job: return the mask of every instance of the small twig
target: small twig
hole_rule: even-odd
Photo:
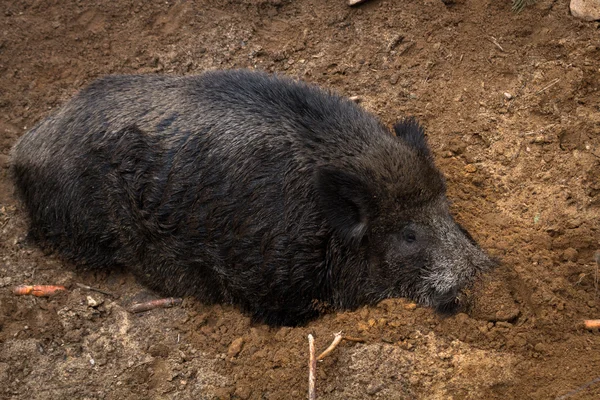
[[[584,273],[581,273],[577,282],[574,283],[574,286],[576,286],[582,283],[583,279],[588,275]]]
[[[594,272],[594,283],[595,293],[595,297],[598,297],[598,269],[600,265],[600,250],[597,250],[594,254],[594,259],[596,263],[596,266]]]
[[[365,339],[356,337],[344,336],[343,335],[342,339],[348,341],[356,342],[361,343],[365,343]]]
[[[560,78],[555,78],[551,83],[539,90],[535,92],[529,93],[521,97],[524,99],[526,99],[539,94],[547,90],[556,84],[560,81]],[[526,106],[518,109],[515,111],[521,111],[530,108],[530,106]]]
[[[549,84],[543,88],[536,92],[536,94],[539,94],[545,91],[553,86],[560,81],[560,78],[557,78],[554,80]]]
[[[600,320],[596,319],[594,320],[584,320],[584,327],[587,329],[595,329],[600,328]]]
[[[535,3],[535,0],[513,0],[512,5],[512,11],[516,13],[520,13],[525,7],[531,5]]]
[[[316,377],[316,364],[317,360],[315,356],[315,351],[314,338],[311,333],[308,335],[309,349],[309,379],[308,400],[316,400],[316,393],[315,389]]]
[[[563,400],[576,394],[594,384],[600,382],[600,377],[598,377],[578,387],[570,392],[556,398],[556,400]]]
[[[67,289],[63,286],[59,285],[22,285],[16,286],[13,290],[13,294],[18,295],[32,295],[38,297],[48,297],[53,295],[60,291],[64,291]]]
[[[491,35],[489,40],[497,47],[503,52],[505,52],[505,51],[502,47],[493,36],[492,37]]]
[[[404,38],[405,38],[404,35],[398,34],[396,34],[388,44],[386,48],[387,52],[389,52],[395,49],[399,44],[403,42]]]
[[[334,334],[334,339],[327,349],[322,352],[317,358],[317,360],[321,360],[333,351],[339,344],[343,338],[342,336],[342,332],[341,331]]]
[[[93,291],[109,296],[114,298],[118,298],[118,296],[112,293],[96,288],[88,286],[83,284],[77,283],[75,283],[75,285],[82,289]]]
[[[364,343],[365,340],[361,338],[343,336],[341,331],[334,334],[334,338],[331,344],[317,357],[315,357],[315,351],[314,338],[311,333],[308,335],[309,347],[309,391],[308,396],[309,400],[315,400],[316,398],[315,384],[316,380],[316,367],[317,361],[321,361],[337,347],[342,340]]]
[[[348,5],[350,6],[354,6],[359,5],[369,0],[348,0]]]
[[[597,262],[594,272],[594,290],[595,296],[597,299],[598,295],[598,268],[599,264]]]
[[[144,303],[139,303],[134,305],[130,307],[129,312],[134,313],[138,313],[150,310],[157,308],[168,308],[177,305],[181,304],[183,300],[180,298],[174,298],[170,297],[172,298],[167,298],[149,301]]]

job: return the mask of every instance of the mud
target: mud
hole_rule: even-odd
[[[345,341],[317,367],[318,399],[591,399],[600,397],[600,383],[582,386],[600,376],[600,333],[582,329],[581,320],[599,317],[598,268],[593,256],[600,247],[600,26],[570,17],[567,1],[541,0],[517,15],[511,12],[511,1],[439,0],[409,1],[373,0],[353,9],[342,0],[266,0],[146,2],[121,0],[98,5],[79,1],[6,1],[0,5],[0,398],[21,399],[75,398],[82,399],[289,399],[306,397],[308,370],[308,333],[315,335],[318,351],[326,348],[335,332],[364,339],[363,343]],[[360,98],[361,104],[390,125],[401,116],[416,115],[426,128],[437,163],[447,177],[453,212],[485,249],[502,261],[500,267],[468,292],[469,306],[466,312],[446,319],[400,298],[352,312],[329,314],[301,328],[271,328],[253,323],[230,305],[206,306],[189,297],[178,307],[131,314],[126,308],[134,302],[157,298],[124,270],[85,272],[51,254],[44,254],[26,241],[26,222],[8,176],[8,153],[19,136],[96,77],[116,73],[195,74],[209,69],[244,67],[284,73]],[[11,289],[18,284],[65,284],[70,290],[48,299],[13,295]],[[76,282],[99,288],[115,296],[79,289]]]

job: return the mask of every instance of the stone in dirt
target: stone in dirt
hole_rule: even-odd
[[[350,6],[354,6],[359,5],[369,0],[348,0],[348,5]]]
[[[230,358],[236,357],[240,352],[242,348],[244,342],[243,338],[239,337],[239,338],[235,339],[230,345],[228,349],[227,356]]]
[[[587,21],[591,21],[600,20],[600,0],[571,0],[570,5],[571,14],[575,17]]]

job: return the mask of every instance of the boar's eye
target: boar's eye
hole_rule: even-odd
[[[402,236],[405,242],[406,241],[408,243],[412,243],[416,241],[417,240],[416,233],[413,229],[407,228],[406,227],[403,231]]]

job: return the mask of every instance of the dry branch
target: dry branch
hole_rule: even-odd
[[[596,320],[584,320],[584,327],[587,329],[596,329],[600,328],[600,320],[598,319],[594,319]]]
[[[362,338],[346,336],[343,336],[342,339],[346,341],[356,342],[361,343],[365,343],[366,340]]]
[[[336,348],[343,338],[342,336],[342,332],[340,330],[340,332],[334,334],[334,339],[328,348],[321,353],[317,358],[317,360],[321,360],[329,354]]]
[[[82,289],[93,291],[109,296],[115,298],[119,297],[109,292],[96,288],[88,286],[83,284],[77,283],[75,283],[75,285]]]
[[[308,335],[309,349],[309,379],[308,400],[316,400],[315,382],[316,384],[316,364],[317,360],[315,356],[315,351],[314,338],[311,333]]]
[[[13,288],[13,294],[18,295],[31,295],[39,297],[48,297],[53,295],[60,291],[66,290],[65,286],[57,285],[21,285]]]
[[[489,40],[498,48],[503,52],[505,52],[505,50],[503,48],[493,36],[491,36]]]
[[[348,0],[348,5],[350,6],[354,6],[359,5],[369,0]]]
[[[545,91],[550,88],[556,84],[560,81],[560,78],[556,78],[549,84],[543,88],[537,91],[536,94],[539,94]]]
[[[172,298],[167,298],[149,301],[144,303],[139,303],[132,306],[129,310],[132,313],[138,313],[150,310],[157,308],[168,308],[182,303],[182,298],[174,298],[170,297]]]

